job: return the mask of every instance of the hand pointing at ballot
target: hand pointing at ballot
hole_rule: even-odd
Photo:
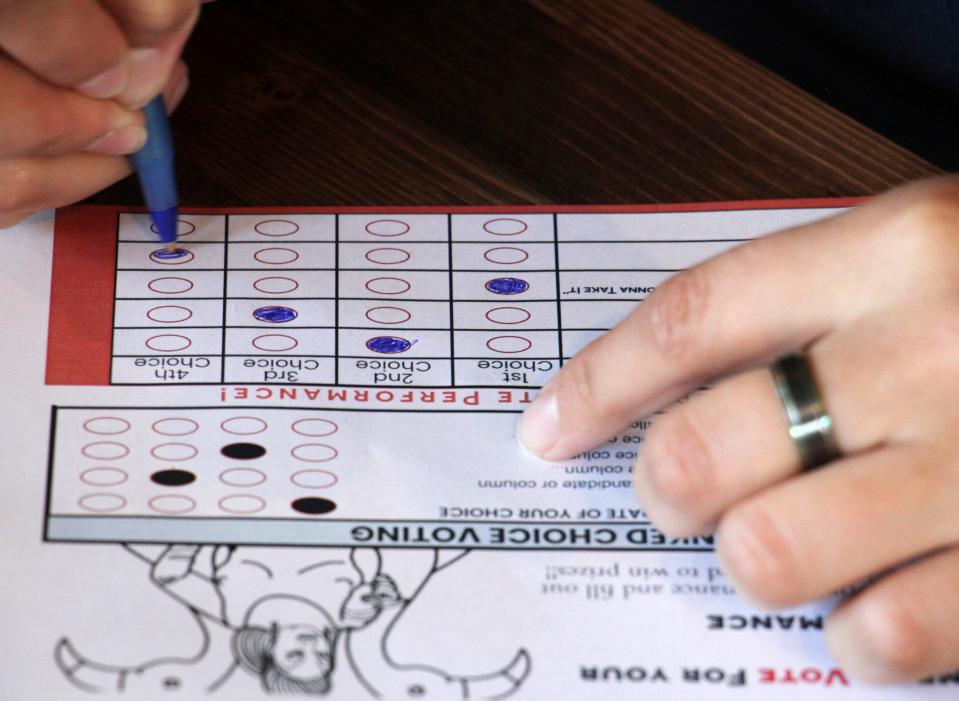
[[[636,491],[651,520],[669,536],[682,536],[717,530],[717,552],[727,575],[744,596],[765,607],[787,607],[824,596],[869,577],[879,577],[838,607],[827,623],[827,641],[841,665],[851,673],[876,682],[907,680],[959,668],[959,187],[959,178],[944,178],[902,187],[834,218],[758,239],[671,278],[616,328],[573,358],[528,407],[519,429],[525,447],[546,459],[561,460],[602,442],[634,420],[664,409],[650,430],[634,471]],[[708,382],[712,387],[680,404],[672,403]]]
[[[198,15],[199,0],[3,0],[0,4],[0,200],[0,226],[8,226],[38,210],[72,203],[109,185],[131,171],[125,156],[141,148],[146,138],[142,115],[137,108],[162,91],[171,109],[182,99],[188,85],[185,65],[178,58]]]

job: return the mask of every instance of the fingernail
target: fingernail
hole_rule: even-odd
[[[531,405],[525,410],[517,431],[519,442],[526,451],[538,456],[543,456],[558,441],[560,427],[558,405],[554,386],[547,384],[539,393]]]
[[[880,656],[875,653],[875,641],[880,639],[888,631],[875,630],[878,626],[870,626],[863,621],[864,615],[868,615],[866,611],[840,607],[827,621],[826,630],[826,641],[831,653],[842,665],[843,669],[864,680],[873,683],[888,683],[906,680],[895,677],[894,673],[880,661]]]
[[[127,86],[128,70],[125,64],[119,64],[104,71],[92,78],[77,86],[77,90],[91,97],[99,99],[108,99],[117,95]]]
[[[143,147],[147,138],[147,131],[143,126],[135,125],[129,125],[109,132],[87,146],[84,150],[89,152],[107,155],[125,155],[136,152]]]
[[[129,72],[127,87],[123,94],[123,101],[131,107],[141,107],[160,91],[163,66],[163,57],[159,49],[151,48],[132,50],[127,60]]]

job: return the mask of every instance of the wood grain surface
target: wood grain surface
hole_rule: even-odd
[[[644,0],[323,0],[221,0],[208,5],[186,52],[193,85],[174,119],[181,201],[188,206],[578,203],[638,203],[873,194],[901,182],[937,172],[935,167],[870,131]],[[99,203],[138,204],[141,196],[130,178],[91,199]]]

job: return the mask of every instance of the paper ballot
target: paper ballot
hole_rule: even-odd
[[[518,418],[542,384],[579,350],[624,318],[670,275],[752,238],[834,214],[850,202],[830,200],[643,207],[604,207],[185,210],[174,252],[159,245],[146,214],[108,207],[79,207],[34,217],[8,232],[0,273],[4,308],[2,421],[5,489],[0,490],[1,551],[8,560],[2,589],[2,699],[90,699],[101,693],[137,699],[259,699],[277,695],[342,699],[770,699],[822,694],[848,699],[951,698],[959,677],[881,690],[852,680],[828,657],[822,625],[835,600],[770,614],[740,601],[715,560],[712,535],[670,540],[651,525],[631,489],[631,470],[651,418],[639,416],[628,430],[570,460],[553,463],[526,456],[515,440]]]

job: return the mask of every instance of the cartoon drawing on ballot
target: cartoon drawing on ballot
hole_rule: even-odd
[[[392,632],[432,578],[467,555],[467,550],[404,550],[369,548],[286,548],[280,557],[268,547],[213,545],[123,546],[148,567],[152,584],[187,608],[200,633],[200,648],[188,656],[157,658],[135,666],[108,665],[85,657],[66,636],[55,645],[54,661],[70,683],[89,692],[125,692],[136,696],[148,690],[217,692],[222,689],[235,690],[251,680],[268,694],[320,696],[333,693],[346,674],[373,699],[503,699],[518,691],[532,670],[529,652],[520,648],[506,666],[486,674],[454,675],[434,666],[400,662],[389,647]]]

